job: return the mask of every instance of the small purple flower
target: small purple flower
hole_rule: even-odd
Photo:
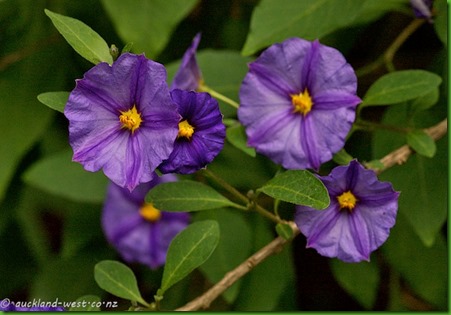
[[[199,32],[194,38],[191,45],[184,54],[181,64],[177,72],[174,77],[172,82],[171,89],[180,89],[188,91],[193,91],[197,90],[199,86],[203,81],[201,72],[198,66],[196,58],[196,54],[197,48],[201,38],[201,34]]]
[[[245,127],[248,138],[248,144],[262,154],[288,169],[319,168],[322,163],[330,160],[334,154],[344,146],[345,139],[355,118],[355,107],[362,101],[356,96],[357,82],[356,75],[341,53],[333,48],[322,45],[317,41],[311,42],[297,38],[291,38],[279,44],[274,44],[262,53],[260,57],[249,65],[249,70],[241,86],[240,93],[241,104],[238,110],[238,118]]]
[[[431,12],[433,5],[433,0],[410,0],[410,3],[414,13],[417,18],[421,18],[426,19],[430,22],[432,22],[432,12]]]
[[[178,111],[182,118],[179,124],[179,131],[178,136],[175,142],[174,149],[169,158],[160,165],[159,170],[164,173],[171,173],[190,174],[204,167],[211,162],[219,153],[223,148],[225,136],[225,127],[222,121],[222,115],[219,109],[218,102],[207,93],[190,92],[176,89],[171,91],[171,95],[178,108]]]
[[[354,159],[348,166],[339,166],[333,169],[329,176],[319,177],[328,190],[330,198],[330,206],[324,210],[320,211],[304,206],[297,206],[295,217],[295,222],[300,230],[307,238],[307,247],[315,248],[319,254],[328,257],[335,257],[346,262],[358,262],[364,260],[369,261],[370,254],[385,242],[389,235],[390,229],[394,226],[397,214],[399,193],[394,191],[391,184],[387,182],[379,182],[374,172],[366,169]]]
[[[176,175],[169,174],[161,177],[157,177],[150,182],[137,186],[135,190],[131,192],[118,186],[113,183],[109,185],[102,215],[102,226],[107,239],[117,250],[126,261],[131,262],[138,262],[148,266],[154,270],[165,263],[166,255],[169,245],[173,238],[189,224],[189,214],[181,212],[166,212],[160,211],[151,205],[145,202],[145,196],[151,188],[162,182],[176,181]]]
[[[153,177],[154,171],[163,160],[168,158],[173,149],[173,144],[177,135],[179,116],[171,99],[166,81],[166,71],[163,65],[148,59],[143,55],[135,55],[127,53],[120,56],[111,66],[106,63],[100,63],[85,73],[84,78],[76,81],[76,87],[71,93],[64,112],[69,121],[69,140],[74,152],[73,160],[82,164],[86,170],[95,172],[102,168],[106,176],[119,186],[126,187],[131,191],[140,183],[149,182]]]

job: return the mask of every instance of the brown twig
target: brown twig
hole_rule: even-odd
[[[380,161],[383,165],[383,167],[376,170],[376,173],[379,174],[389,168],[395,165],[400,165],[406,162],[410,155],[414,152],[407,144],[401,147],[390,153],[381,159]],[[431,127],[423,130],[436,141],[442,137],[447,133],[447,119],[444,119],[439,123]]]
[[[272,241],[234,269],[226,274],[221,280],[202,295],[189,302],[185,305],[175,310],[178,311],[194,311],[208,308],[215,299],[238,280],[252,270],[256,266],[270,256],[279,252],[284,245],[290,241],[279,236]],[[405,145],[392,152],[379,161],[385,166],[376,172],[379,173],[395,165],[403,164],[413,152],[409,146]],[[445,119],[438,124],[423,130],[435,140],[439,139],[445,135],[447,131],[447,119]],[[300,232],[294,222],[289,222],[290,225],[293,231],[293,238],[299,234]]]
[[[290,241],[279,236],[246,260],[237,267],[225,275],[221,280],[202,295],[191,301],[185,305],[175,310],[177,311],[194,311],[208,308],[215,299],[238,280],[271,255],[278,253],[286,243]],[[289,222],[290,225],[293,231],[293,237],[299,234],[299,230],[293,222]]]

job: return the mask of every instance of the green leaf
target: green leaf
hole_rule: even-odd
[[[146,196],[146,201],[153,204],[157,208],[166,211],[178,212],[207,210],[230,206],[236,206],[235,204],[220,194],[212,188],[199,182],[188,180],[183,180],[175,182],[169,182],[160,184],[151,189]]]
[[[133,42],[133,50],[137,53],[141,53],[145,52],[149,58],[155,58],[164,49],[170,38],[175,28],[188,14],[197,4],[198,0],[154,0],[150,1],[144,0],[134,0],[133,2],[120,0],[103,0],[102,4],[110,17],[118,34],[124,42],[128,43]]]
[[[14,1],[2,1],[1,15],[6,14],[1,23],[2,50],[0,54],[4,56],[11,54],[21,54],[20,50],[27,54],[11,63],[2,61],[0,91],[0,133],[2,137],[2,143],[0,147],[0,200],[3,200],[5,193],[10,186],[10,182],[13,176],[23,171],[17,169],[24,157],[48,129],[55,113],[44,106],[36,99],[36,95],[44,91],[63,89],[67,76],[63,75],[67,67],[50,67],[64,53],[59,45],[53,45],[47,49],[36,49],[35,45],[43,39],[51,36],[48,26],[49,22],[46,16],[42,13],[44,2],[33,2],[33,9],[27,8],[24,2]]]
[[[224,277],[226,273],[233,269],[241,263],[251,255],[252,243],[253,234],[249,223],[243,213],[232,209],[217,209],[213,210],[196,213],[195,220],[197,221],[209,219],[215,220],[219,225],[221,233],[219,243],[215,250],[206,262],[200,266],[200,270],[208,278],[211,283],[217,283]],[[222,295],[228,303],[232,304],[239,293],[241,283],[241,279],[226,290]],[[239,244],[239,250],[237,250],[237,244]]]
[[[293,235],[293,231],[290,225],[288,224],[282,223],[278,223],[275,228],[278,235],[282,237],[287,240],[291,239]]]
[[[258,189],[273,198],[299,205],[309,206],[319,210],[324,209],[328,206],[330,201],[328,193],[323,183],[311,173],[309,171],[301,170],[289,170],[285,172],[277,175],[262,187]]]
[[[407,134],[407,142],[409,146],[419,154],[431,158],[435,155],[436,151],[436,145],[434,140],[427,134],[421,130],[417,129],[412,131]]]
[[[59,14],[46,9],[45,8],[45,13],[51,20],[54,25],[60,33],[78,54],[95,65],[101,62],[105,62],[112,64],[113,60],[108,46],[104,39],[97,33],[84,23],[76,19]]]
[[[361,106],[384,105],[388,105],[395,104],[414,99],[426,95],[431,92],[439,86],[442,80],[441,77],[431,72],[423,70],[404,70],[390,73],[383,76],[373,83],[365,95]]]
[[[269,257],[261,263],[253,268],[251,272],[244,276],[237,299],[234,304],[234,310],[241,312],[249,311],[254,312],[257,310],[261,312],[278,310],[277,306],[284,293],[285,289],[295,277],[291,244],[287,244],[277,255],[273,255]],[[273,228],[266,224],[265,219],[256,214],[251,218],[252,233],[254,236],[254,242],[252,250],[255,253],[274,239],[274,233]]]
[[[250,156],[255,157],[256,155],[255,149],[247,146],[247,139],[244,127],[241,124],[237,123],[232,126],[228,127],[226,131],[226,137],[229,142],[234,146],[237,148]]]
[[[434,10],[436,14],[436,17],[434,17],[434,23],[433,23],[435,31],[437,35],[444,45],[447,46],[448,28],[448,12],[447,1],[443,0],[438,0],[434,1]]]
[[[84,295],[79,298],[75,301],[74,302],[70,302],[70,306],[69,311],[76,311],[80,312],[93,311],[99,311],[101,310],[99,306],[97,306],[102,304],[100,297],[99,297],[95,295]]]
[[[69,259],[62,259],[55,255],[41,268],[36,273],[33,277],[30,277],[28,285],[30,294],[29,296],[30,300],[35,299],[40,299],[43,301],[53,301],[57,299],[60,301],[74,301],[81,296],[86,294],[86,292],[91,292],[96,295],[100,295],[102,291],[96,284],[92,276],[88,276],[92,273],[95,259],[103,259],[105,256],[105,251],[98,249],[94,257],[86,252],[80,254]],[[70,284],[70,290],[67,289]]]
[[[72,156],[72,152],[68,151],[64,151],[50,156],[38,161],[34,164],[23,174],[23,178],[26,183],[49,193],[80,202],[101,203],[105,197],[106,188],[108,181],[106,177],[101,172],[93,173],[85,171],[81,165],[71,161]]]
[[[440,93],[439,88],[437,88],[432,90],[432,91],[425,95],[417,98],[413,100],[409,101],[410,105],[415,112],[420,111],[422,111],[428,109],[437,103],[439,99]]]
[[[448,245],[442,235],[438,236],[436,242],[430,247],[424,245],[405,218],[404,216],[398,216],[396,224],[391,231],[390,236],[387,241],[382,247],[383,254],[390,266],[400,273],[403,280],[403,284],[407,283],[409,289],[414,291],[416,295],[435,305],[440,310],[448,310],[449,282],[449,266]]]
[[[425,246],[432,246],[438,234],[446,221],[448,210],[446,197],[448,193],[448,187],[447,178],[444,173],[448,166],[448,157],[447,136],[436,142],[437,151],[433,158],[427,158],[418,154],[412,155],[402,166],[395,166],[385,171],[379,176],[381,180],[388,181],[392,183],[395,190],[400,191],[398,218],[401,214],[406,217]],[[381,157],[405,144],[405,137],[399,134],[381,130],[374,134],[372,151],[375,157]],[[406,120],[409,111],[407,106],[395,106],[388,109],[385,114],[382,123],[402,126],[402,122]],[[427,119],[429,111],[423,111],[418,114],[422,120]],[[426,125],[431,125],[437,122],[436,118]]]
[[[336,259],[330,261],[332,271],[335,278],[342,288],[343,288],[363,306],[368,310],[371,310],[375,304],[379,287],[379,270],[377,264],[373,262],[363,262],[356,264],[345,263]]]
[[[94,272],[94,278],[99,287],[108,292],[118,297],[138,302],[146,306],[150,306],[141,296],[137,283],[137,281],[133,272],[129,267],[117,261],[109,260],[103,260],[95,265]]]
[[[195,269],[204,263],[210,256],[218,244],[220,233],[218,222],[211,220],[206,220],[191,224],[186,229],[181,232],[172,240],[167,253],[166,263],[164,268],[161,286],[157,294],[163,296],[164,292],[176,283],[185,277]]]
[[[276,42],[280,42],[290,37],[298,37],[310,40],[320,38],[334,31],[351,24],[361,10],[362,0],[343,0],[339,1],[331,0],[305,0],[301,1],[283,0],[274,1],[270,0],[262,0],[254,10],[251,20],[250,30],[242,51],[242,55],[250,55]]]
[[[64,109],[66,104],[69,97],[70,92],[45,92],[47,93],[42,93],[37,96],[37,99],[42,103],[50,108],[62,113],[64,112]]]

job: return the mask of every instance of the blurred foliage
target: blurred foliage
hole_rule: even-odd
[[[100,289],[94,280],[94,265],[104,259],[121,259],[104,238],[100,225],[100,217],[106,180],[102,173],[86,173],[80,165],[71,162],[66,120],[62,114],[41,104],[36,96],[47,92],[72,90],[75,83],[92,64],[76,53],[56,30],[44,9],[77,19],[88,25],[104,39],[108,46],[114,44],[120,49],[133,42],[132,52],[141,53],[167,65],[170,81],[178,66],[182,55],[197,32],[203,32],[197,60],[208,86],[238,102],[238,91],[249,62],[266,46],[290,36],[319,37],[322,42],[340,49],[356,69],[374,61],[414,17],[406,0],[329,0],[325,1],[217,0],[189,1],[1,0],[0,6],[0,133],[3,138],[0,149],[0,298],[22,301],[36,298],[51,301],[55,299],[74,301],[81,296],[93,294],[104,300],[118,300]],[[401,194],[398,220],[386,244],[372,258],[371,263],[347,264],[320,257],[310,249],[305,249],[301,235],[279,254],[268,259],[224,293],[223,297],[213,304],[211,310],[263,311],[324,310],[448,310],[447,194],[448,144],[446,137],[437,142],[434,153],[423,135],[406,137],[403,133],[379,130],[375,132],[356,131],[349,138],[345,148],[349,155],[363,161],[378,159],[407,142],[426,147],[424,155],[413,155],[405,165],[394,167],[380,175],[381,180],[391,181]],[[418,79],[408,75],[409,80],[423,84],[415,96],[394,100],[390,106],[365,107],[361,113],[364,118],[396,127],[417,129],[431,126],[446,117],[448,109],[446,37],[447,6],[444,0],[435,0],[436,24],[424,23],[400,49],[393,60],[397,70],[422,69]],[[196,213],[194,220],[217,220],[222,231],[218,245],[211,258],[194,273],[169,289],[162,304],[165,309],[174,309],[198,295],[251,254],[273,239],[276,232],[262,218],[222,209]],[[209,168],[244,193],[261,187],[277,174],[277,166],[261,156],[253,157],[226,142],[225,148]],[[144,298],[149,301],[158,289],[163,270],[152,271],[142,266],[131,265]],[[381,68],[359,78],[359,94],[361,98],[386,71]],[[292,205],[281,203],[278,210],[288,219],[292,219]],[[235,119],[235,111],[220,101],[221,108],[226,118]],[[129,305],[120,299],[118,310],[126,310]],[[328,172],[333,162],[323,165],[322,172]],[[429,85],[424,78],[424,72],[433,82]],[[378,99],[377,105],[387,105],[386,101]]]

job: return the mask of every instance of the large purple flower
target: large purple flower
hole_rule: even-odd
[[[375,250],[385,242],[389,235],[390,229],[394,226],[397,214],[399,193],[394,191],[391,184],[387,182],[380,182],[373,171],[366,169],[354,159],[348,166],[339,166],[333,169],[329,176],[319,177],[328,190],[330,198],[330,206],[324,210],[320,211],[304,206],[297,206],[295,221],[300,230],[307,238],[307,247],[315,248],[321,255],[328,257],[336,257],[346,262],[358,262],[364,260],[369,261],[370,253]]]
[[[76,87],[71,93],[64,112],[69,121],[70,143],[74,152],[73,160],[79,162],[89,171],[97,171],[102,168],[104,172],[113,182],[122,187],[126,187],[130,190],[134,189],[138,184],[152,180],[155,168],[164,160],[168,158],[173,148],[173,144],[178,132],[179,116],[171,99],[166,81],[166,71],[163,65],[148,59],[143,55],[135,55],[126,53],[120,56],[112,66],[105,63],[100,63],[85,73],[84,78],[76,81]]]
[[[248,145],[254,147],[257,151],[288,169],[319,168],[322,163],[331,159],[333,154],[340,150],[344,145],[345,139],[355,118],[355,107],[361,101],[356,95],[357,84],[356,75],[341,53],[333,48],[322,45],[317,41],[311,42],[297,38],[291,38],[279,44],[274,44],[262,53],[260,57],[249,65],[249,70],[241,86],[240,93],[240,106],[238,110],[238,118],[245,127],[248,138]]]
[[[178,111],[182,118],[179,124],[179,132],[174,146],[174,150],[166,161],[161,164],[159,168],[162,173],[171,173],[190,174],[204,167],[211,162],[219,153],[223,148],[225,136],[225,127],[222,121],[222,115],[219,109],[218,102],[207,93],[199,93],[191,91],[185,91],[176,89],[171,91],[172,100],[177,104]]]
[[[194,91],[198,89],[199,85],[201,85],[203,80],[201,71],[197,64],[196,55],[197,48],[201,38],[201,34],[199,32],[194,38],[191,45],[184,54],[181,64],[177,72],[174,77],[171,85],[171,89],[180,89],[188,91]]]
[[[185,228],[189,222],[189,217],[188,213],[178,212],[166,212],[160,211],[151,205],[145,202],[145,196],[151,188],[162,182],[175,181],[177,176],[168,174],[161,177],[157,177],[149,183],[141,184],[132,192],[122,188],[112,183],[108,187],[107,195],[102,214],[102,225],[107,239],[118,251],[125,260],[129,262],[138,262],[155,269],[164,264],[168,247],[175,235]]]

